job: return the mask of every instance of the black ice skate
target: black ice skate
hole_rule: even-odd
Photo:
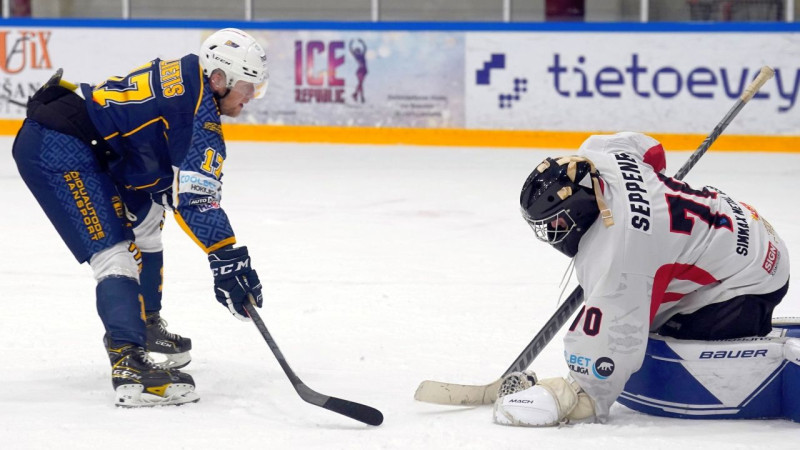
[[[199,396],[194,391],[195,386],[191,375],[175,370],[168,370],[157,367],[149,358],[143,348],[130,344],[126,344],[116,347],[110,345],[109,339],[105,336],[104,341],[110,358],[112,369],[112,383],[116,393],[116,405],[124,407],[136,407],[170,405],[176,405],[199,401]]]
[[[176,369],[183,368],[191,362],[191,356],[189,352],[192,348],[191,339],[182,337],[176,334],[170,333],[166,328],[168,324],[165,320],[161,318],[159,312],[156,312],[146,315],[146,348],[154,362],[158,367],[166,369]],[[154,352],[163,355],[163,358],[152,358]]]

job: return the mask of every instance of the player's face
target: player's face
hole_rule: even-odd
[[[254,84],[239,79],[230,90],[227,95],[220,100],[220,109],[222,114],[231,117],[237,117],[241,112],[245,104],[246,104],[255,97],[256,89]]]
[[[554,220],[550,223],[550,227],[554,230],[556,230],[560,231],[565,230],[569,228],[569,226],[566,220],[563,216],[559,216]]]

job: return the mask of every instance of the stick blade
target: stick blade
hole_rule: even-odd
[[[493,404],[497,397],[497,393],[502,383],[502,377],[492,383],[485,385],[466,385],[426,380],[421,382],[414,396],[415,400],[424,402],[444,405],[473,406]]]
[[[382,424],[383,420],[383,414],[378,410],[372,407],[358,403],[334,397],[330,397],[322,406],[324,408],[351,418],[366,424],[374,426],[378,426]]]

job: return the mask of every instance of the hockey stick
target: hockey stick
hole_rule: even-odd
[[[13,99],[7,96],[0,96],[0,100],[3,100],[9,103],[23,108],[27,107],[27,103],[24,103]]]
[[[78,89],[77,85],[62,79],[63,69],[59,68],[56,72],[48,81],[44,83],[43,87],[49,85],[47,84],[53,85],[57,84],[69,90],[74,91]],[[27,100],[24,102],[12,99],[11,97],[4,95],[0,96],[0,100],[4,100],[9,103],[23,108],[27,108]]]
[[[497,397],[497,392],[504,377],[513,372],[525,370],[583,303],[583,290],[579,285],[561,305],[517,358],[498,380],[486,385],[465,385],[427,380],[420,383],[414,397],[416,400],[430,403],[467,406],[493,403]],[[673,178],[683,179],[721,134],[743,107],[774,74],[773,69],[764,65],[754,80],[747,86],[739,99],[679,170]]]
[[[313,390],[301,381],[288,364],[286,360],[254,306],[246,303],[244,308],[258,329],[300,397],[306,402],[346,416],[369,425],[378,426],[383,422],[383,416],[380,411],[369,406],[346,400],[321,394]]]

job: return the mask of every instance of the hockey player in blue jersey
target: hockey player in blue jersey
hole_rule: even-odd
[[[248,102],[264,96],[268,78],[265,52],[255,39],[244,31],[228,28],[216,32],[203,42],[199,55],[190,54],[176,60],[154,59],[122,77],[113,77],[97,85],[80,84],[79,89],[61,80],[61,70],[28,101],[27,117],[14,143],[13,152],[20,174],[77,261],[90,263],[96,282],[97,309],[106,331],[103,340],[110,357],[117,406],[144,406],[193,402],[199,399],[191,376],[178,370],[190,362],[191,340],[169,332],[160,316],[163,255],[161,232],[166,210],[170,210],[181,227],[208,255],[217,300],[239,319],[249,320],[242,304],[248,300],[262,306],[261,286],[245,247],[237,247],[234,232],[220,203],[222,170],[226,149],[220,125],[220,116],[237,117]],[[149,353],[165,354],[166,360],[156,364]]]

